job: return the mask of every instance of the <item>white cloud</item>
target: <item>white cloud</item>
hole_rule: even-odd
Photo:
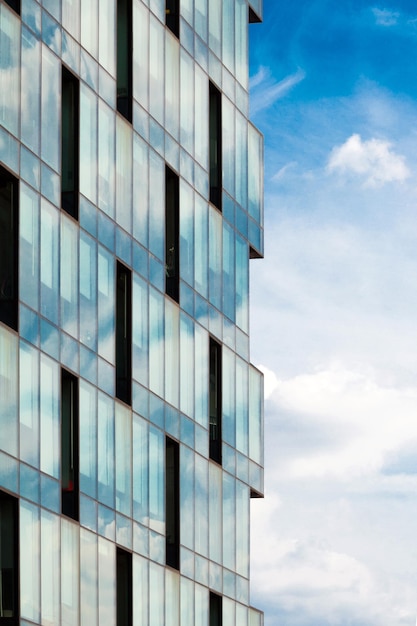
[[[261,68],[252,80],[251,86],[252,90],[250,106],[252,115],[268,108],[278,100],[284,97],[291,89],[302,81],[306,75],[302,69],[298,69],[295,73],[288,76],[278,82],[269,77],[269,73],[265,68]]]
[[[387,27],[396,25],[400,16],[400,12],[392,11],[385,9],[373,8],[372,11],[375,17],[376,23],[378,25]]]
[[[374,138],[366,141],[362,140],[360,135],[354,133],[343,145],[333,148],[328,161],[327,168],[330,173],[335,172],[341,174],[352,174],[357,175],[364,180],[364,186],[373,187],[383,185],[384,183],[397,181],[402,182],[411,175],[406,163],[405,157],[394,152],[389,142]]]

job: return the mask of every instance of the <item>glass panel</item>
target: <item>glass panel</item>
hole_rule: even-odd
[[[58,324],[59,280],[58,267],[59,269],[59,249],[58,212],[46,200],[42,200],[41,215],[41,250],[40,267],[41,289],[41,313],[46,317],[57,325]]]
[[[209,5],[209,45],[211,49],[220,59],[221,56],[221,39],[222,17],[222,0],[210,0]]]
[[[1,10],[0,13],[0,81],[0,118],[4,127],[16,136],[18,135],[19,112],[20,74],[20,19],[9,10]]]
[[[111,217],[114,217],[115,195],[115,116],[113,111],[101,100],[99,100],[98,134],[99,181],[99,205],[101,209]]]
[[[164,442],[163,433],[158,429],[151,426],[149,433],[149,467],[153,469],[149,473],[149,495],[150,517],[150,527],[157,532],[164,533]]]
[[[262,192],[263,164],[263,137],[256,128],[249,124],[248,127],[249,134],[248,135],[248,195],[249,213],[257,222],[261,222]]]
[[[165,606],[164,599],[165,595],[164,590],[164,568],[151,562],[150,564],[149,579],[149,590],[150,604],[149,623],[153,626],[164,626]]]
[[[97,140],[97,122],[98,118],[97,111],[97,96],[87,87],[81,82],[80,97],[80,128],[79,132],[82,139],[80,142],[80,191],[95,204],[97,203]]]
[[[81,626],[97,626],[98,622],[98,541],[97,535],[82,528],[80,530],[80,588],[81,610]]]
[[[107,506],[114,507],[114,440],[115,436],[114,431],[114,403],[111,398],[100,392],[98,394],[98,500]]]
[[[20,459],[36,467],[39,467],[39,452],[40,448],[39,443],[39,355],[38,351],[21,341],[20,348],[20,370],[19,374],[20,404]]]
[[[208,387],[209,377],[209,348],[208,333],[197,324],[195,327],[195,420],[208,430],[209,425],[208,414],[208,403],[209,391]]]
[[[164,343],[165,349],[165,400],[175,407],[179,407],[179,308],[173,303],[167,300],[165,304],[165,339]]]
[[[228,223],[224,222],[223,227],[223,313],[233,321],[234,321],[235,317],[235,244],[234,231]]]
[[[209,155],[208,137],[209,133],[208,125],[209,119],[209,94],[207,76],[201,69],[196,66],[195,73],[195,147],[195,157],[206,171],[208,169]]]
[[[203,41],[207,42],[207,0],[195,0],[195,30],[199,36],[203,39]]]
[[[263,430],[262,426],[263,422],[263,378],[262,373],[250,365],[249,372],[249,457],[260,465],[263,461]]]
[[[180,46],[178,41],[167,33],[165,40],[166,49],[165,52],[165,92],[166,105],[165,128],[178,141],[179,135],[179,71]]]
[[[180,590],[181,594],[181,624],[194,624],[194,584],[192,581],[182,577],[180,582],[181,588]]]
[[[164,389],[164,378],[163,374],[164,370],[164,297],[151,287],[149,295],[149,304],[150,306],[149,313],[149,381],[150,389],[162,397]]]
[[[78,337],[78,230],[76,225],[64,215],[62,215],[61,222],[61,245],[60,249],[61,261],[60,265],[61,313],[61,328],[76,338]]]
[[[142,173],[133,177],[133,194],[134,199],[133,214],[133,235],[143,246],[148,247],[149,210],[148,199],[149,177],[149,153],[147,145],[135,132],[134,134],[133,156],[134,162],[134,171]],[[145,267],[142,273],[145,273]]]
[[[250,522],[249,517],[250,492],[248,487],[239,481],[236,481],[236,518],[239,522],[236,527],[236,569],[237,573],[246,578],[249,578],[249,526]]]
[[[94,58],[98,58],[98,26],[99,14],[98,10],[99,0],[81,0],[81,43],[84,48],[87,49]]]
[[[149,518],[149,457],[148,446],[149,442],[148,425],[146,421],[133,414],[133,448],[134,452],[133,457],[133,517],[143,524],[148,524]]]
[[[62,23],[65,28],[78,42],[80,38],[80,0],[62,0]]]
[[[19,225],[20,229],[19,252],[19,281],[20,299],[35,310],[38,310],[39,302],[39,232],[39,196],[22,182],[20,184],[20,205],[19,209],[20,215]]]
[[[182,445],[180,450],[181,454],[180,475],[180,517],[181,539],[181,544],[193,550],[194,548],[194,453],[188,448]]]
[[[150,95],[149,112],[160,124],[164,124],[164,32],[163,26],[151,15],[150,18],[150,51],[149,55],[150,81]]]
[[[220,563],[222,562],[222,473],[220,467],[210,462],[209,467],[209,556],[210,560]]]
[[[92,350],[97,351],[97,247],[96,242],[90,237],[83,232],[80,232],[80,261],[79,265],[80,273],[79,279],[80,289],[80,341]]]
[[[19,546],[20,558],[20,597],[21,617],[38,623],[40,619],[40,532],[39,509],[22,500],[20,503],[20,542]]]
[[[21,96],[21,139],[34,153],[39,154],[40,103],[40,89],[41,74],[39,70],[41,66],[41,46],[39,41],[24,26],[22,29],[22,53]]]
[[[181,178],[180,183],[180,230],[180,273],[181,279],[187,281],[189,285],[193,285],[194,269],[194,193],[192,187],[187,184]]]
[[[115,626],[116,622],[116,587],[115,583],[116,577],[116,567],[115,548],[113,543],[99,536],[98,552],[99,590],[99,622],[100,626]]]
[[[235,0],[223,0],[223,42],[222,50],[223,62],[233,75],[234,73],[234,64],[235,42]]]
[[[221,214],[216,210],[210,207],[209,214],[209,294],[210,302],[220,310],[222,303],[222,222]]]
[[[41,359],[40,393],[41,421],[40,427],[41,433],[40,465],[42,471],[56,478],[59,478],[59,466],[60,444],[59,434],[60,430],[59,393],[59,368],[56,362],[42,354]]]
[[[204,556],[208,556],[208,461],[198,455],[195,455],[195,508],[196,512],[195,521],[195,551]]]
[[[195,586],[195,617],[194,626],[208,626],[209,608],[209,594],[207,589],[197,584]],[[229,623],[226,621],[225,625]]]
[[[115,297],[114,286],[115,282],[114,271],[114,262],[113,255],[99,245],[98,250],[98,351],[101,356],[114,365],[115,357]]]
[[[132,213],[132,128],[122,118],[118,117],[116,121],[116,222],[131,233]]]
[[[236,529],[235,494],[235,479],[224,472],[223,479],[223,566],[233,571],[235,568],[235,564]]]
[[[236,359],[236,448],[244,454],[248,455],[248,365],[238,357]]]
[[[97,403],[96,388],[80,380],[79,400],[80,406],[79,414],[80,442],[80,490],[93,498],[97,498]]]
[[[236,5],[235,23],[236,25],[236,78],[246,90],[247,89],[248,81],[248,9],[246,0],[237,0]]]
[[[235,178],[236,160],[237,156],[236,151],[235,128],[235,110],[232,104],[225,96],[223,99],[222,119],[223,129],[222,135],[223,143],[222,145],[223,149],[223,183],[224,187],[232,197],[235,197]]]
[[[225,441],[234,447],[236,440],[236,429],[235,400],[235,391],[236,387],[235,380],[235,357],[234,353],[224,346],[223,347],[222,389],[223,390],[222,401],[223,418],[222,423],[223,427],[222,432],[224,441]]]
[[[115,407],[116,410],[115,414],[116,426],[115,430],[116,452],[116,509],[120,512],[131,517],[132,496],[131,492],[132,480],[132,461],[131,457],[132,453],[131,446],[132,438],[131,413],[128,408],[116,402]]]
[[[237,236],[236,239],[236,323],[244,332],[248,333],[249,321],[249,256],[248,245],[241,237]]]
[[[56,171],[59,171],[60,151],[60,138],[61,100],[57,85],[60,85],[60,78],[61,68],[59,60],[46,46],[42,46],[42,91],[41,114],[41,158]]]
[[[194,70],[193,59],[181,48],[181,66],[180,70],[181,90],[181,108],[180,115],[181,133],[180,138],[181,146],[191,154],[193,154],[194,144]],[[183,3],[182,10],[183,12]]]
[[[166,597],[165,620],[165,626],[180,626],[180,619],[180,579],[179,574],[166,569]]]
[[[181,378],[180,395],[180,410],[187,415],[194,417],[194,374],[195,370],[194,365],[194,324],[192,320],[183,313],[181,313],[180,326],[180,374]]]
[[[133,297],[132,306],[135,313],[132,320],[132,377],[147,387],[148,381],[148,290],[146,282],[134,274],[133,277]]]
[[[140,77],[140,80],[133,80],[133,90],[134,98],[146,109],[148,109],[149,91],[149,10],[141,3],[135,2],[133,6],[133,72],[135,77]]]
[[[152,209],[149,215],[149,248],[152,253],[164,263],[165,258],[164,237],[164,226],[165,222],[164,217],[164,186],[165,166],[163,160],[159,158],[151,149],[150,154],[150,169],[149,178],[152,182],[149,191],[149,205]]]
[[[195,199],[195,239],[194,252],[195,274],[195,289],[206,298],[208,297],[208,213],[208,206],[206,202],[196,194]]]
[[[247,205],[248,185],[248,155],[247,120],[236,110],[236,148],[235,157],[236,179],[236,199],[239,204],[246,209]]]
[[[18,405],[18,392],[17,337],[4,328],[0,326],[0,395],[1,399],[0,406],[0,446],[2,450],[11,454],[17,457],[18,441],[18,413],[17,409]]]
[[[147,560],[134,554],[133,557],[133,588],[139,592],[133,594],[133,626],[148,626],[149,622],[148,618],[149,578],[148,574],[149,564]]]
[[[79,613],[79,526],[61,517],[61,603],[62,626],[77,626]]]
[[[99,62],[113,77],[115,74],[116,48],[115,23],[116,25],[115,12],[115,0],[100,0],[99,13]]]
[[[41,588],[42,624],[45,626],[54,626],[60,622],[60,590],[59,586],[60,574],[60,522],[58,517],[41,509]]]

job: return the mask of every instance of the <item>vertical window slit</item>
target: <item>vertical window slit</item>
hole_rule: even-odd
[[[118,547],[117,546],[116,561],[116,575],[117,579],[116,584],[117,626],[132,626],[132,555],[128,552]]]
[[[131,271],[118,261],[117,267],[116,308],[116,397],[131,406],[131,359],[132,327],[131,304]]]
[[[166,294],[179,303],[179,177],[166,165],[165,184],[165,256],[166,278]]]
[[[172,32],[179,39],[179,16],[180,12],[179,7],[179,0],[166,0],[166,6],[165,10],[166,18],[166,25]]]
[[[132,56],[133,52],[132,21],[132,0],[117,0],[117,110],[130,122],[132,122]]]
[[[210,622],[209,626],[222,626],[222,597],[217,594],[210,592],[210,604],[209,608],[210,618]]]
[[[61,480],[62,496],[61,505],[63,514],[75,520],[79,520],[79,426],[78,403],[78,379],[62,368],[61,375]]]
[[[79,80],[70,72],[66,68],[62,67],[62,88],[61,111],[61,207],[70,215],[78,220],[79,164]]]
[[[166,564],[172,568],[179,569],[179,550],[180,540],[179,517],[179,443],[166,436],[165,473],[165,498],[166,520]]]
[[[6,324],[14,330],[18,330],[18,180],[6,170],[0,166],[0,321]]]
[[[18,501],[15,497],[0,491],[0,621],[15,626],[19,624],[19,567],[18,569],[19,559],[18,541],[19,535],[18,508]]]
[[[209,426],[210,430],[209,435],[210,439],[209,446],[209,454],[210,458],[220,464],[222,460],[221,450],[222,440],[222,393],[221,389],[222,377],[222,358],[221,345],[212,338],[210,338],[209,349]]]
[[[221,93],[210,81],[209,88],[209,162],[210,202],[222,211],[222,122],[221,99]]]

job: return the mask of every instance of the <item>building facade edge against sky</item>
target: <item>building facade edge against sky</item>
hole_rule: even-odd
[[[32,625],[171,626],[182,624],[263,626],[263,614],[251,606],[249,585],[250,499],[263,494],[263,378],[249,357],[249,259],[263,256],[263,140],[248,118],[248,23],[262,21],[262,1],[90,0],[0,0],[0,218],[2,225],[0,311],[0,623]]]

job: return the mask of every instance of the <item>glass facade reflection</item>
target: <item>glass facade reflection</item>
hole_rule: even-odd
[[[263,614],[249,605],[249,498],[263,496],[263,379],[249,359],[249,259],[263,256],[263,138],[249,120],[248,79],[249,24],[262,19],[262,0],[30,0],[23,2],[0,0],[0,433],[0,622],[53,626],[96,626],[263,625]]]

